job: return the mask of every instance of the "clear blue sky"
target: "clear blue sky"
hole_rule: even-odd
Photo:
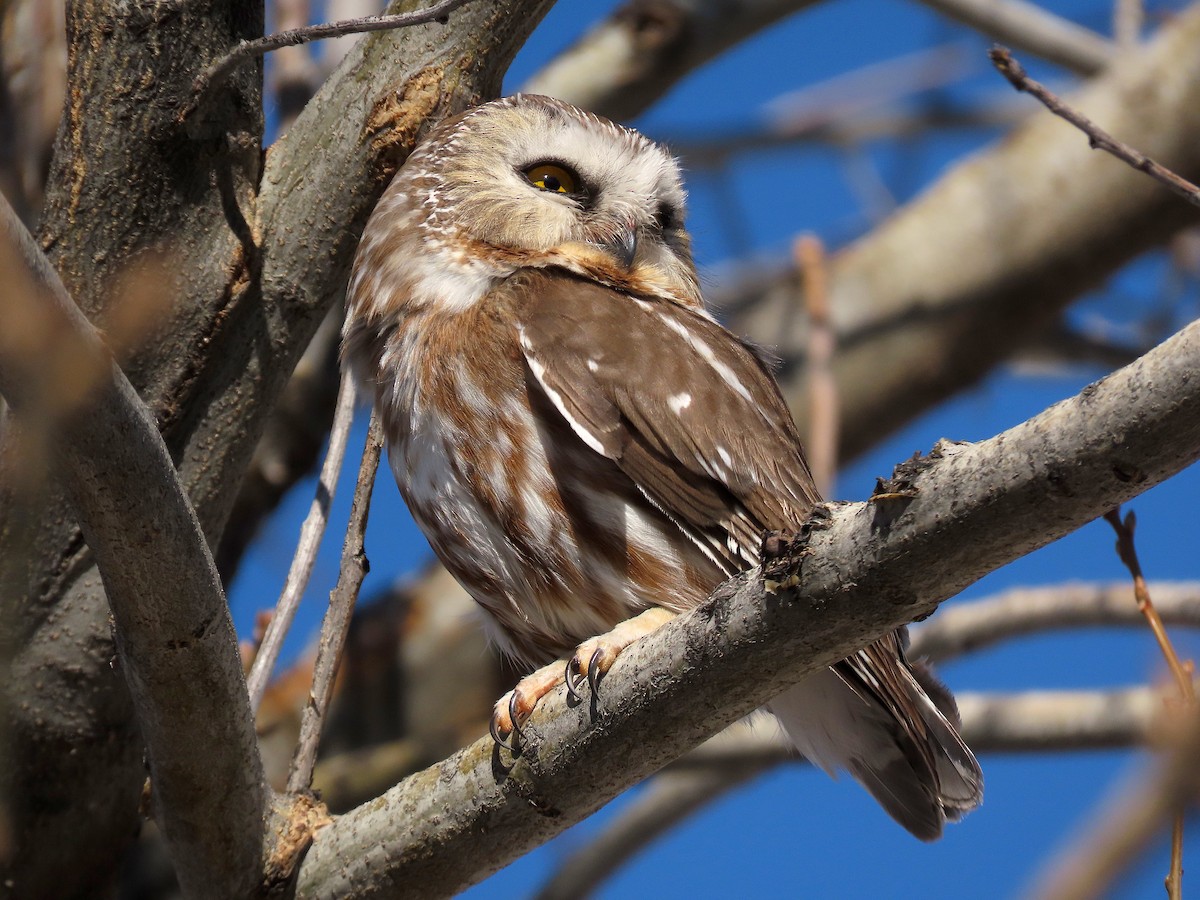
[[[1116,780],[1146,763],[1140,752],[1094,752],[1069,754],[985,755],[985,805],[933,845],[921,845],[892,823],[857,786],[800,766],[786,767],[730,796],[643,853],[606,886],[602,897],[706,898],[746,896],[980,898],[1015,896],[1045,859],[1084,823]],[[977,61],[974,75],[945,94],[955,100],[994,97],[1010,89],[986,66],[985,41],[919,7],[891,0],[839,0],[817,5],[695,73],[636,124],[658,139],[755,127],[771,98],[857,68],[941,43],[960,42]],[[846,160],[831,150],[807,148],[747,154],[734,168],[732,183],[755,251],[782,257],[796,232],[812,229],[835,247],[871,225],[846,174]],[[958,691],[1126,686],[1161,677],[1161,660],[1147,631],[1053,634],[1013,643],[942,668],[942,676]],[[1082,369],[1057,377],[1021,377],[1005,370],[914,424],[841,472],[836,493],[842,499],[862,499],[893,464],[943,438],[984,439],[1075,393],[1103,372]],[[1189,513],[1200,499],[1200,474],[1192,469],[1136,500],[1140,557],[1150,579],[1197,579],[1198,535]],[[1012,586],[1124,577],[1107,524],[1095,524],[995,573],[950,602],[960,602]],[[298,523],[313,493],[306,481],[292,495],[251,552],[230,595],[240,633],[247,633],[255,610],[273,605],[293,551]],[[373,566],[363,594],[367,597],[428,558],[429,550],[410,522],[390,476],[377,482],[366,546]],[[997,138],[995,134],[947,135],[914,148],[870,147],[870,157],[899,203],[908,199],[964,153]],[[470,897],[520,898],[534,892],[559,860],[621,808],[623,799],[469,892]],[[1077,322],[1100,316],[1117,323],[1137,321],[1162,295],[1164,262],[1153,258],[1135,266],[1071,312]],[[561,0],[515,63],[505,88],[513,91],[545,60],[569,43],[612,3]],[[698,262],[713,284],[736,245],[719,212],[708,178],[693,179],[690,222]],[[329,536],[291,642],[292,653],[313,637],[337,571],[340,536]],[[1165,841],[1119,886],[1118,897],[1160,897],[1167,859]],[[1107,34],[1112,8],[1099,0],[1056,0],[1049,8]],[[1187,861],[1200,874],[1200,819],[1189,822]],[[334,506],[335,529],[347,518],[348,498],[344,490]],[[1200,657],[1195,635],[1178,634],[1182,651]],[[1067,82],[1055,69],[1029,65],[1038,77]],[[1171,8],[1151,2],[1151,21]],[[350,453],[356,460],[362,437],[361,423]],[[1190,315],[1194,315],[1197,289],[1191,285]]]

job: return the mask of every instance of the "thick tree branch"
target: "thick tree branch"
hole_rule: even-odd
[[[152,418],[7,202],[0,198],[0,271],[7,273],[0,305],[0,387],[21,420],[26,413],[48,432],[90,548],[95,554],[115,622],[119,668],[133,697],[148,755],[156,818],[166,837],[181,884],[191,897],[246,897],[259,884],[265,812],[269,801],[228,609],[208,546]],[[59,362],[78,366],[76,392],[65,407],[59,390],[65,374],[46,366],[46,353],[57,345]]]
[[[428,24],[362,40],[263,163],[261,152],[261,97],[256,64],[237,69],[215,103],[180,129],[174,116],[199,69],[238,42],[262,34],[261,8],[232,1],[178,5],[73,0],[69,8],[71,102],[59,137],[41,238],[73,297],[91,317],[104,318],[118,281],[149,251],[167,256],[171,277],[158,285],[171,314],[129,357],[125,370],[158,421],[207,539],[219,537],[256,440],[302,350],[342,291],[360,229],[389,177],[428,122],[498,92],[502,72],[552,0],[500,0],[463,6],[448,25]],[[136,805],[144,775],[131,704],[121,680],[108,666],[112,653],[104,592],[67,502],[43,503],[28,556],[14,572],[13,534],[0,524],[0,580],[20,586],[10,601],[15,651],[8,691],[21,702],[10,706],[17,872],[33,894],[95,895],[110,878],[136,827]],[[63,866],[58,855],[23,850],[36,847],[72,847],[72,866]]]
[[[611,118],[630,119],[644,111],[689,72],[775,22],[813,4],[817,0],[630,0],[527,82],[521,89],[562,98]]]
[[[1126,581],[1109,584],[1076,583],[1043,588],[1020,588],[969,603],[958,603],[939,612],[938,616],[912,629],[911,653],[939,663],[1010,639],[1052,630],[1115,625],[1144,626],[1144,619],[1134,600],[1132,589]],[[1150,585],[1156,605],[1165,623],[1200,628],[1200,584],[1156,582]]]
[[[1116,45],[1096,33],[1024,0],[920,0],[927,6],[995,40],[1007,43],[1085,76],[1095,75],[1104,69],[1116,53]]]
[[[800,590],[764,594],[764,572],[756,570],[723,586],[709,602],[658,630],[621,656],[592,703],[568,707],[560,691],[548,698],[526,726],[528,749],[513,761],[485,739],[406,781],[378,800],[346,815],[318,835],[300,873],[301,896],[372,895],[384,885],[444,894],[472,883],[588,814],[615,795],[814,670],[902,623],[922,615],[982,575],[1079,527],[1106,510],[1163,480],[1200,457],[1200,327],[1198,322],[1124,369],[1023,424],[980,444],[940,445],[933,456],[898,471],[909,497],[835,507],[793,558],[767,561],[765,578],[782,583],[799,574]]]
[[[1092,153],[1073,128],[1048,116],[1037,116],[992,148],[961,163],[876,230],[832,257],[829,268],[830,307],[839,349],[833,365],[843,412],[839,458],[851,459],[882,436],[977,380],[1051,324],[1069,303],[1140,253],[1196,221],[1195,211],[1139,173],[1102,154]],[[1200,120],[1188,113],[1200,104],[1200,6],[1187,9],[1141,51],[1125,55],[1070,102],[1117,135],[1135,138],[1141,151],[1188,178],[1200,171]],[[781,334],[781,323],[797,323],[796,275],[789,271],[740,295],[731,323],[735,330],[774,344],[786,363],[781,377],[798,422],[808,421],[809,409],[800,364],[808,340],[801,322]]]

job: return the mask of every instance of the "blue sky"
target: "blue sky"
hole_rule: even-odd
[[[851,780],[833,781],[807,767],[787,766],[724,799],[639,856],[604,887],[603,897],[703,898],[775,894],[810,897],[1004,897],[1017,895],[1043,862],[1088,820],[1113,783],[1146,762],[1138,752],[1092,752],[1071,754],[985,755],[985,805],[933,845],[922,845],[893,824]],[[957,103],[998,97],[1012,91],[991,71],[984,55],[988,42],[914,4],[883,0],[840,0],[814,6],[692,75],[636,124],[660,140],[752,128],[762,123],[771,98],[857,68],[942,43],[959,43],[976,62],[971,76],[943,94]],[[847,158],[826,147],[747,154],[732,167],[732,194],[747,223],[745,239],[756,253],[782,258],[796,233],[811,229],[834,247],[869,229],[871,223],[847,174]],[[954,689],[992,691],[1133,685],[1161,677],[1162,665],[1148,630],[1052,634],[1015,642],[943,667],[941,674]],[[1003,369],[976,388],[922,418],[839,473],[836,496],[863,499],[895,463],[943,438],[980,440],[1018,423],[1105,373],[1081,368],[1056,377],[1027,377]],[[1140,556],[1149,579],[1197,579],[1198,535],[1187,513],[1200,499],[1200,474],[1193,468],[1135,501]],[[950,602],[961,602],[1011,586],[1125,578],[1107,524],[1094,524],[989,576]],[[255,610],[273,605],[292,554],[300,520],[313,494],[311,480],[295,489],[247,558],[230,596],[240,633],[247,633]],[[366,546],[373,566],[363,593],[367,597],[429,558],[429,550],[410,522],[391,478],[383,475],[376,486]],[[865,151],[896,200],[903,203],[957,159],[998,136],[981,132],[937,137],[916,148],[879,145]],[[1155,257],[1136,264],[1070,313],[1074,321],[1136,322],[1162,296],[1164,261]],[[468,896],[518,898],[534,893],[556,863],[622,808],[623,799],[470,891]],[[515,63],[505,88],[512,90],[612,4],[561,0]],[[692,179],[690,223],[698,262],[713,286],[737,245],[724,221],[709,177]],[[337,571],[340,533],[329,535],[289,646],[294,653],[313,637]],[[1118,897],[1161,896],[1167,854],[1164,840],[1118,888]],[[1112,9],[1098,0],[1059,0],[1047,7],[1107,34]],[[1185,864],[1200,873],[1200,821],[1192,821]],[[1023,56],[1035,76],[1066,86],[1066,75]],[[349,490],[344,488],[333,508],[334,529],[347,519]],[[1200,643],[1192,633],[1175,635],[1187,656],[1200,657]],[[364,425],[360,422],[350,452],[356,467]],[[1196,289],[1192,284],[1186,316],[1195,315]],[[1150,20],[1171,8],[1151,3]]]

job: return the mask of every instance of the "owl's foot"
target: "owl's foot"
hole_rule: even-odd
[[[524,736],[521,727],[528,719],[539,701],[563,682],[562,662],[556,662],[539,669],[521,679],[515,687],[499,699],[494,706],[489,727],[491,735],[497,744],[513,752],[517,753]]]
[[[608,672],[620,653],[640,638],[652,632],[675,617],[676,613],[654,606],[635,617],[621,623],[608,633],[590,639],[579,645],[566,664],[565,681],[569,694],[578,701],[583,699],[580,691],[585,681],[593,694],[597,693],[601,677]]]
[[[525,738],[522,728],[540,700],[565,681],[570,696],[582,701],[580,690],[586,681],[594,695],[598,690],[600,679],[611,667],[621,652],[637,640],[674,618],[676,614],[656,606],[618,625],[608,633],[590,639],[579,645],[564,667],[561,661],[546,666],[521,679],[515,687],[498,700],[493,709],[489,729],[496,743],[516,754]]]

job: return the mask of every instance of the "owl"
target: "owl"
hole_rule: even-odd
[[[439,558],[478,603],[491,636],[502,651],[535,671],[497,704],[491,729],[498,742],[519,742],[521,726],[540,698],[565,680],[572,693],[591,688],[625,646],[680,612],[701,603],[722,581],[757,564],[764,533],[799,528],[819,499],[792,419],[767,364],[705,311],[692,259],[680,170],[666,150],[635,131],[545,96],[518,95],[481,105],[443,123],[414,151],[383,195],[364,230],[348,288],[343,356],[370,389],[384,426],[390,465],[411,512]],[[827,771],[846,770],[904,827],[925,841],[981,802],[982,778],[977,762],[958,734],[954,701],[935,679],[906,662],[900,630],[795,685],[768,705],[799,752]]]

